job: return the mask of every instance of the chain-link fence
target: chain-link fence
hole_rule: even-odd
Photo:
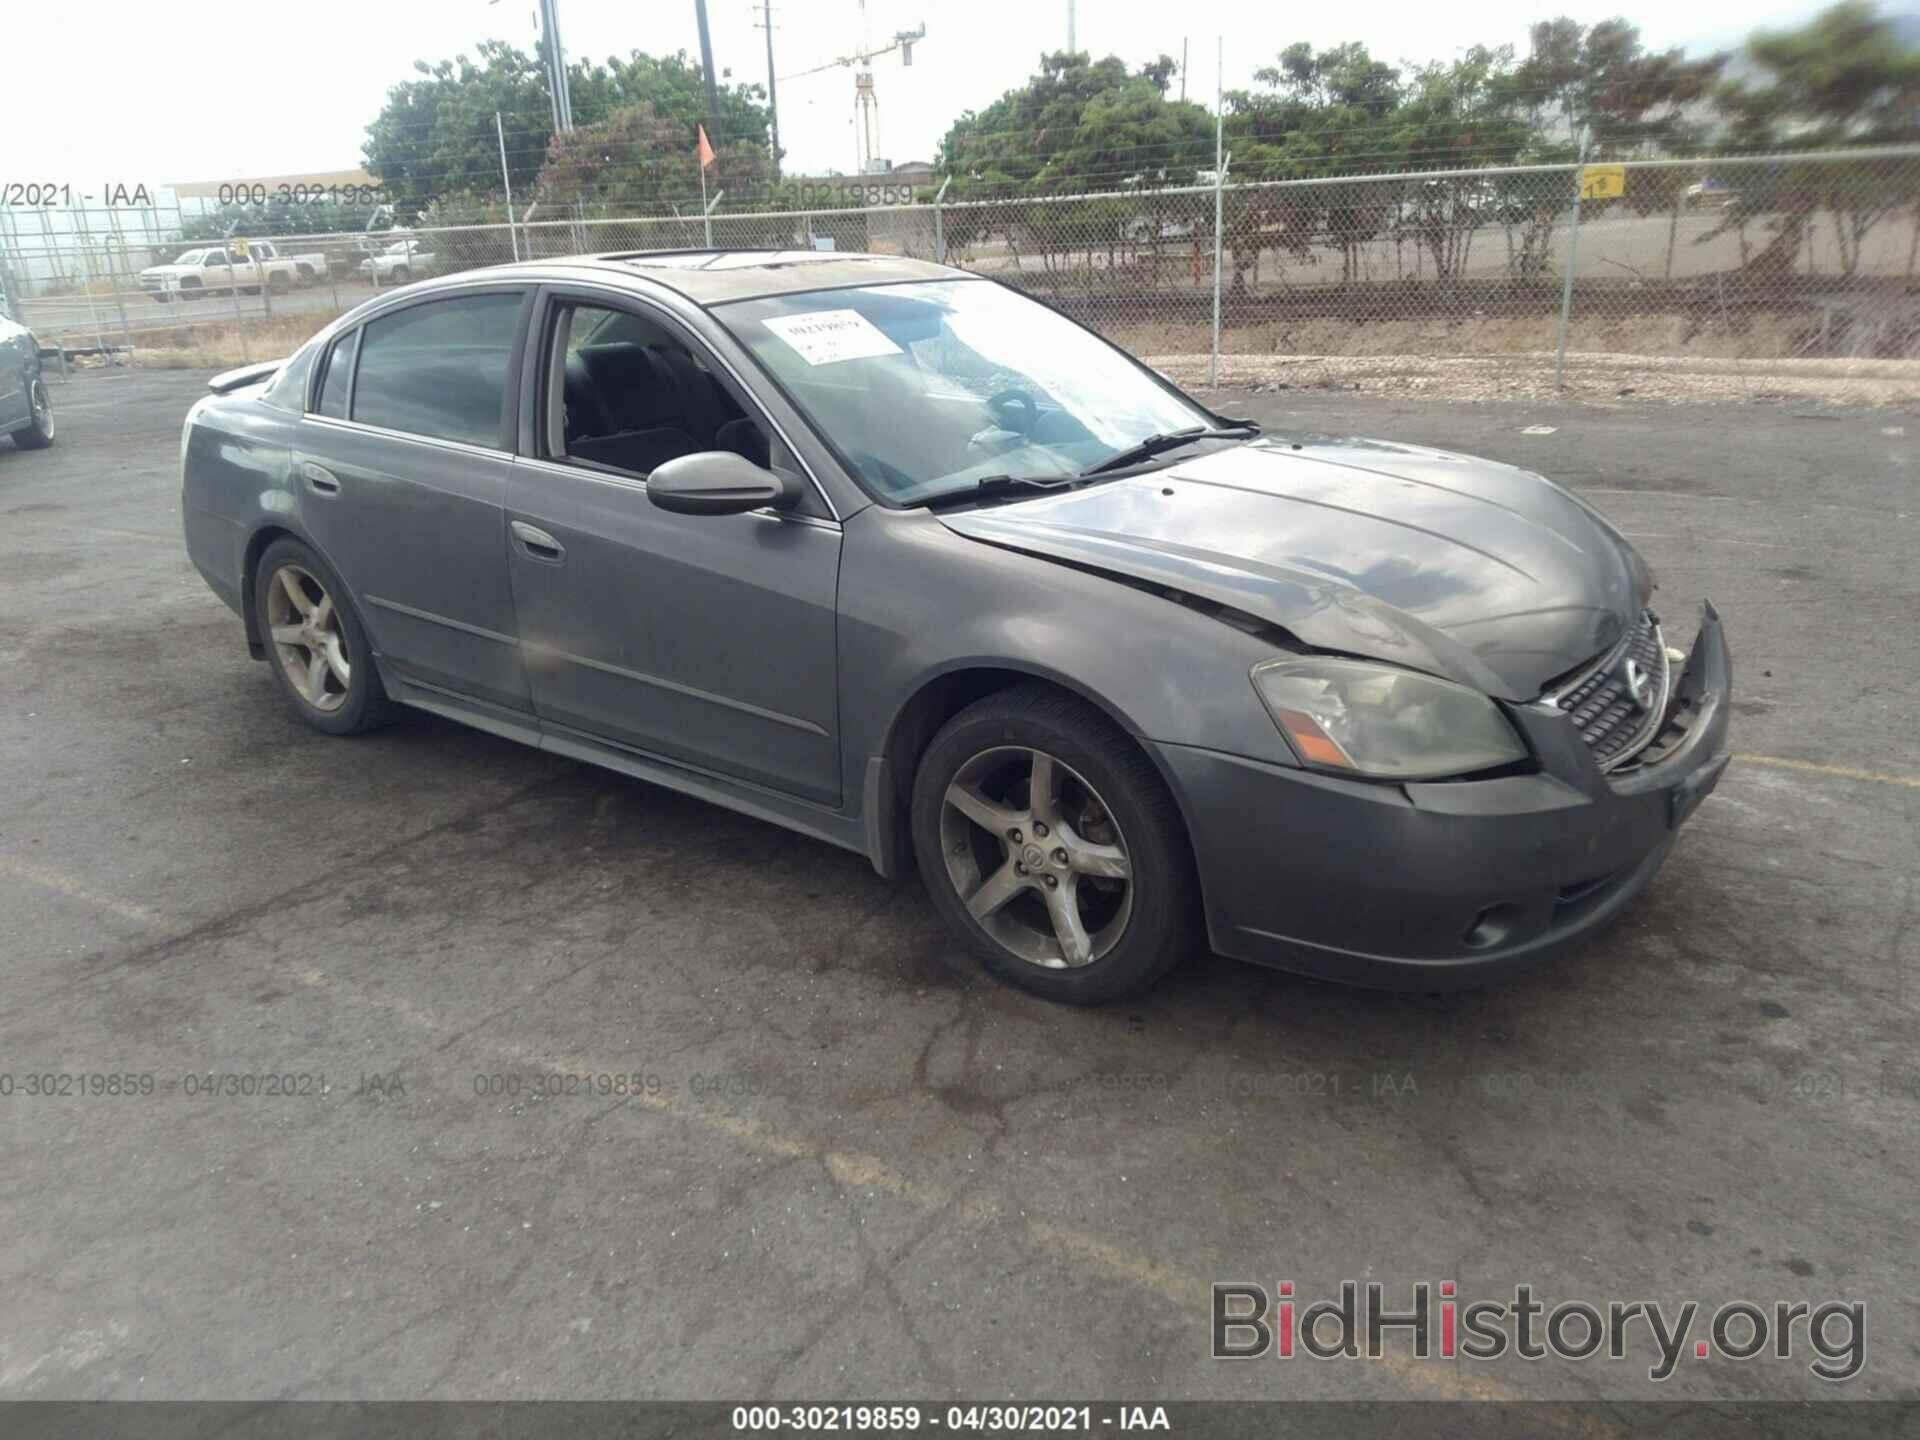
[[[946,260],[1036,295],[1188,380],[1301,383],[1437,359],[1492,358],[1552,380],[1558,353],[1736,366],[1749,377],[1809,370],[1841,379],[1920,376],[1920,146],[1863,151],[1530,167],[1126,190],[1102,194],[756,213],[536,221],[364,235],[275,236],[240,260],[214,248],[156,277],[150,262],[175,258],[167,245],[108,238],[51,268],[17,224],[0,254],[13,277],[14,308],[48,344],[74,352],[132,353],[140,363],[225,364],[280,355],[333,316],[394,284],[527,258],[651,249],[757,247],[872,251]]]

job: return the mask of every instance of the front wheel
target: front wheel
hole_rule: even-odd
[[[388,277],[388,283],[394,285],[404,285],[410,282],[411,277],[409,269],[403,265],[391,271]]]
[[[370,644],[341,582],[310,548],[293,539],[281,539],[267,547],[255,571],[255,618],[282,688],[298,717],[313,728],[335,735],[360,733],[387,722],[393,711],[374,665]]]
[[[43,449],[51,445],[55,437],[55,422],[49,394],[43,378],[35,378],[29,389],[31,423],[25,428],[14,432],[12,437],[16,447],[25,450]]]
[[[1152,764],[1127,735],[1090,704],[1046,686],[1023,686],[989,697],[953,718],[930,743],[915,777],[911,824],[920,873],[940,914],[995,976],[1046,998],[1080,1004],[1105,1003],[1146,987],[1170,969],[1193,945],[1196,889],[1184,828],[1172,797]]]

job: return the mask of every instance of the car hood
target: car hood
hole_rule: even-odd
[[[1296,442],[1268,440],[1232,447],[1150,473],[1003,506],[941,515],[953,531],[981,541],[1193,594],[1277,625],[1315,649],[1367,656],[1440,675],[1507,700],[1525,700],[1614,644],[1639,608],[1637,561],[1626,541],[1590,507],[1537,474],[1483,459],[1375,440],[1303,438]]]

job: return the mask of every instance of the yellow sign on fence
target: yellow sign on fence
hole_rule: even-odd
[[[1578,191],[1583,202],[1622,196],[1625,188],[1626,166],[1617,164],[1582,166]]]
[[[248,241],[242,237],[233,237],[229,243],[229,251],[234,258],[245,259],[249,257],[249,250]]]

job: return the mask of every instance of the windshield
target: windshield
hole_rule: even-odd
[[[206,252],[200,249],[195,249],[179,255],[173,263],[181,265],[200,264]]]
[[[769,371],[877,496],[897,504],[915,504],[957,490],[970,490],[986,475],[1068,479],[1152,434],[1211,424],[1212,416],[1159,383],[1113,347],[1043,306],[988,281],[953,280],[769,297],[717,307],[716,314]]]

